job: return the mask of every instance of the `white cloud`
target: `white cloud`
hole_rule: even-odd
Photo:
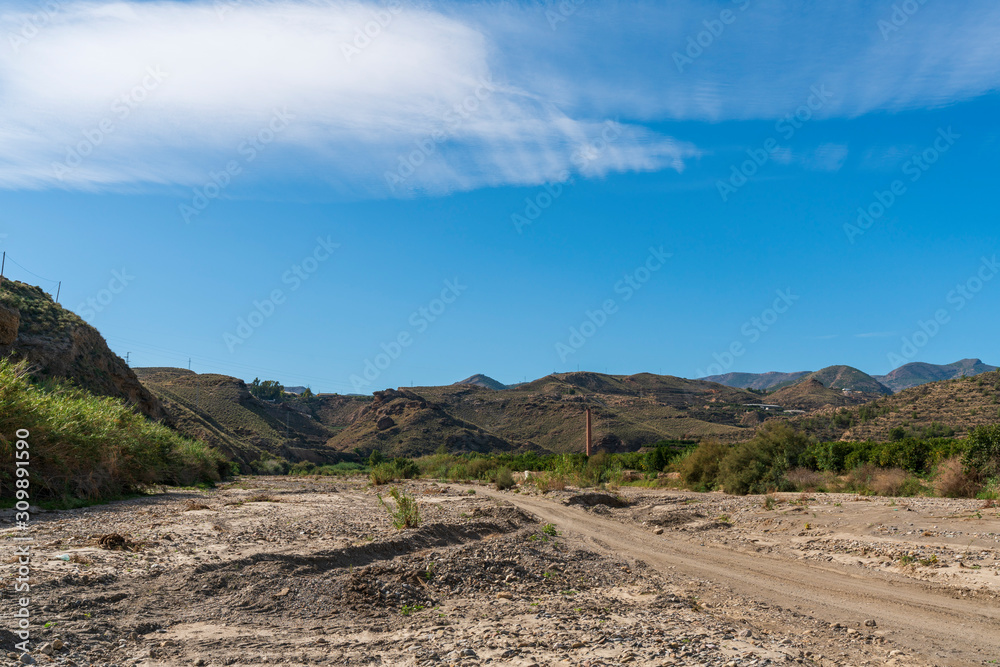
[[[670,57],[717,12],[701,3],[586,3],[553,30],[542,5],[450,3],[404,4],[389,12],[384,4],[315,0],[180,2],[53,2],[58,10],[39,15],[39,4],[8,5],[0,20],[0,188],[197,186],[235,160],[242,185],[277,180],[317,182],[361,197],[447,191],[508,184],[537,184],[570,169],[589,177],[628,171],[683,169],[687,158],[701,154],[695,146],[644,127],[646,121],[775,119],[802,105],[814,84],[826,83],[835,96],[816,115],[823,118],[939,105],[993,92],[1000,82],[1000,43],[993,38],[1000,23],[1000,8],[977,0],[959,9],[943,3],[928,6],[885,41],[875,23],[891,13],[891,3],[847,2],[809,11],[792,11],[776,0],[754,2],[682,73]],[[573,156],[600,136],[605,118],[620,118],[622,133],[581,167]],[[286,109],[290,120],[250,161],[240,147],[252,136],[267,137],[275,110]],[[812,156],[812,168],[836,170],[846,157],[846,147],[829,144]],[[88,152],[72,170],[53,166],[76,162],[73,151]],[[390,191],[386,171],[401,176]],[[373,38],[357,38],[367,27]]]

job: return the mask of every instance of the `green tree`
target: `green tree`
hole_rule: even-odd
[[[284,393],[284,386],[276,381],[269,380],[261,382],[256,376],[254,380],[248,387],[249,393],[259,399],[265,400],[280,401]]]
[[[964,466],[968,469],[974,469],[987,478],[1000,477],[1000,425],[993,425],[975,427],[968,437],[966,453],[963,459]]]

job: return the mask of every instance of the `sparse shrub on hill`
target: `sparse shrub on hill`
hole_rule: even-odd
[[[279,382],[270,380],[261,382],[259,378],[255,378],[252,383],[247,386],[250,394],[262,400],[281,401],[284,395],[284,387]]]
[[[30,458],[30,493],[33,500],[48,498],[78,498],[97,500],[114,497],[157,484],[190,485],[218,480],[229,471],[229,463],[220,454],[203,443],[185,438],[174,431],[135,412],[116,399],[94,396],[83,390],[48,381],[43,388],[28,381],[26,364],[2,359],[0,365],[0,493],[5,498],[14,497],[16,434],[21,429],[29,431],[26,441]]]

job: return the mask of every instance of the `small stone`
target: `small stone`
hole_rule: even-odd
[[[52,648],[55,650],[62,650],[64,646],[64,644],[62,640],[58,638],[52,641]]]
[[[751,638],[753,635],[752,631],[748,629],[743,629],[737,633],[737,636],[741,638]]]
[[[49,643],[43,643],[38,650],[42,653],[46,655],[51,656],[54,652],[53,646]]]
[[[277,593],[274,594],[274,597],[282,597],[287,595],[290,591],[290,589],[286,587]]]
[[[499,599],[512,600],[513,598],[512,594],[508,592],[501,592],[497,593],[496,598]]]
[[[870,627],[877,627],[877,623],[874,619],[870,619],[865,621],[865,626]]]
[[[654,534],[659,535],[663,534],[663,528],[659,527],[653,530]]]
[[[206,661],[202,658],[198,658],[194,663],[197,667],[200,667],[206,665]]]
[[[22,653],[19,658],[19,662],[23,664],[35,664],[35,661],[29,653]]]

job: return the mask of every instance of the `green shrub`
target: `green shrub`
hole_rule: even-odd
[[[381,463],[371,468],[369,478],[372,485],[377,486],[392,482],[398,480],[397,472],[394,466],[388,463]]]
[[[685,486],[697,491],[711,491],[716,487],[721,461],[731,452],[731,447],[715,441],[706,441],[682,457],[677,464],[681,479]]]
[[[739,444],[723,459],[719,467],[718,482],[727,493],[742,495],[750,493],[766,493],[772,491],[790,490],[791,485],[785,476],[786,472],[799,464],[799,459],[806,451],[810,444],[808,437],[782,422],[772,422],[764,426],[753,440]]]
[[[495,485],[498,490],[506,490],[515,486],[515,482],[509,468],[505,467],[501,467],[496,470],[494,481]]]
[[[976,470],[981,477],[990,478],[1000,476],[1000,425],[979,426],[971,431],[967,440],[967,447],[963,461],[965,468]]]
[[[192,485],[217,481],[230,470],[230,462],[203,442],[188,439],[134,411],[117,399],[93,396],[84,390],[49,381],[44,387],[29,382],[26,363],[0,359],[0,495],[6,498],[15,496],[15,470],[16,433],[22,429],[29,431],[26,441],[30,454],[29,481],[32,500],[49,498],[98,500],[116,497],[158,484]]]
[[[420,526],[420,519],[419,510],[415,498],[393,486],[389,492],[390,497],[395,501],[395,506],[391,507],[385,502],[381,495],[377,496],[380,504],[388,513],[393,524],[398,529],[412,528]]]

